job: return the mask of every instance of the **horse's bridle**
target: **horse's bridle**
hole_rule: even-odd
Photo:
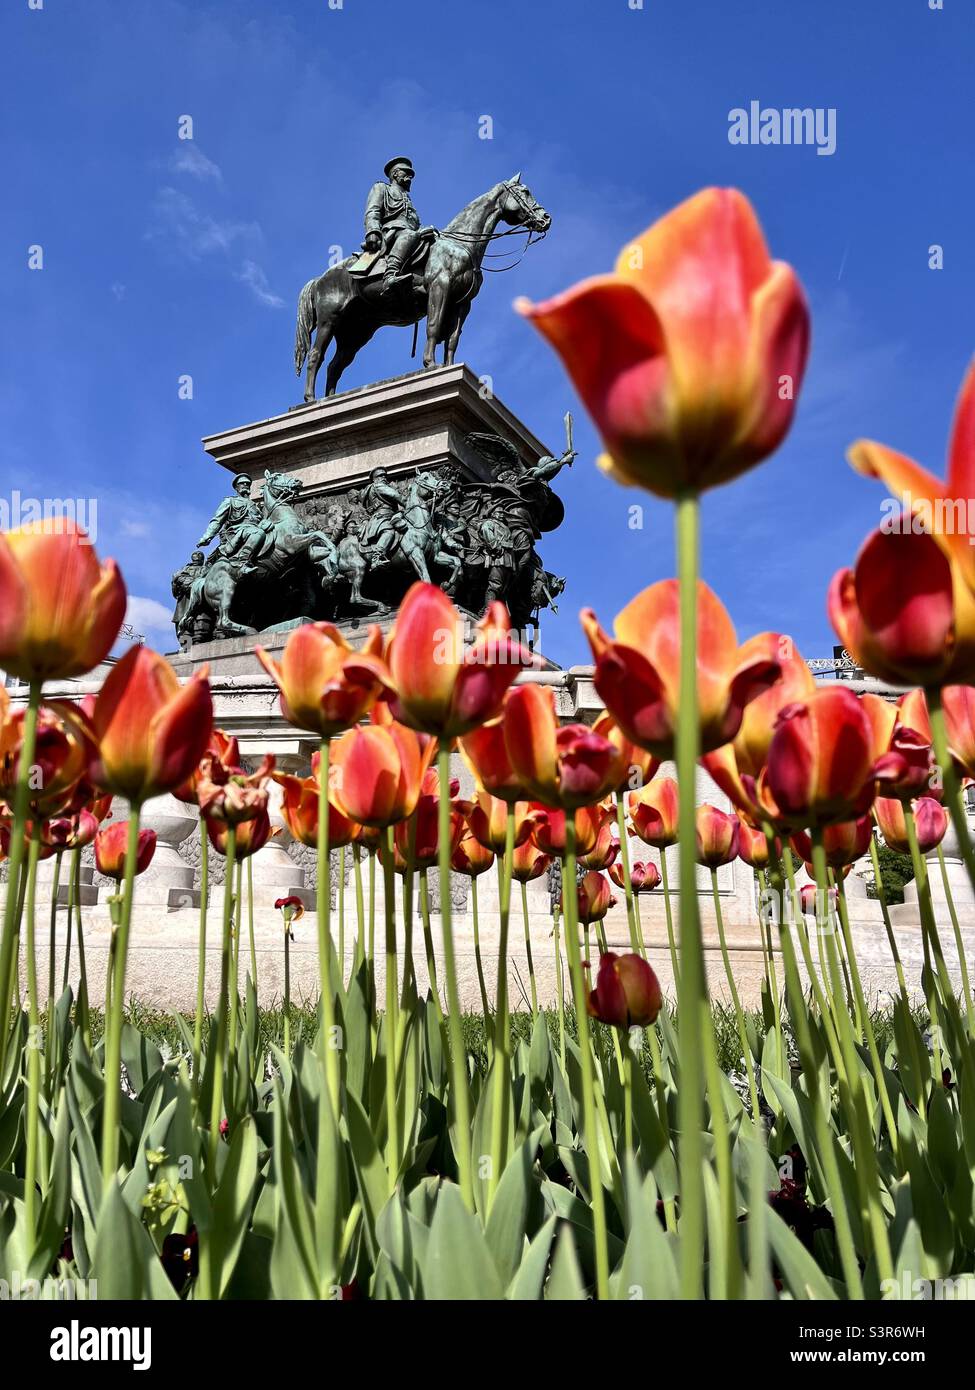
[[[547,230],[539,231],[523,223],[500,232],[496,231],[485,235],[453,232],[441,234],[447,238],[457,242],[470,254],[470,246],[493,241],[517,234],[527,234],[527,239],[518,258],[508,266],[495,268],[481,266],[484,273],[502,273],[517,266],[530,246],[539,242],[547,235]],[[511,194],[527,217],[531,217],[536,211],[540,211],[540,205],[533,199],[531,205],[527,200],[528,196],[525,189],[508,181],[502,181],[501,188]],[[484,252],[485,257],[491,256],[490,252]]]

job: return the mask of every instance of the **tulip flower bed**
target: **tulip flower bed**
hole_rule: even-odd
[[[787,433],[801,385],[810,324],[795,272],[770,258],[754,213],[741,194],[709,189],[668,215],[621,255],[619,269],[524,311],[560,353],[604,441],[609,473],[675,502],[677,577],[638,592],[607,632],[590,609],[581,614],[606,712],[593,726],[563,725],[502,603],[492,604],[472,635],[441,590],[418,582],[405,597],[388,639],[376,627],[358,651],[329,623],[308,623],[290,634],[280,663],[255,653],[280,690],[282,717],[319,741],[309,777],[242,767],[235,739],[215,728],[206,671],[181,684],[164,658],[138,647],[114,665],[97,695],[76,705],[46,696],[45,685],[94,669],[112,648],[125,610],[124,582],[73,527],[0,535],[0,666],[28,683],[23,707],[0,695],[0,790],[7,883],[0,951],[0,1277],[95,1279],[101,1299],[852,1299],[899,1297],[918,1280],[975,1278],[975,1018],[962,929],[950,897],[952,946],[944,947],[927,868],[951,820],[974,885],[975,861],[961,790],[975,774],[975,547],[945,526],[878,531],[833,582],[827,604],[839,637],[866,671],[909,692],[894,703],[838,683],[817,686],[788,635],[764,632],[740,644],[721,600],[698,579],[699,496],[762,462]],[[146,801],[168,791],[199,807],[203,881],[196,1011],[165,1054],[127,1012],[127,965],[139,876],[155,849],[140,820]],[[320,989],[314,1021],[292,1008],[288,952],[304,903],[279,899],[285,986],[280,1038],[271,1042],[241,919],[246,861],[268,840],[269,780],[280,782],[288,829],[317,852],[315,931]],[[874,825],[914,866],[925,969],[909,981],[881,893],[896,990],[884,1015],[870,1007],[854,948],[844,878],[868,854],[880,884]],[[81,912],[74,911],[77,986],[38,977],[36,939],[49,917],[38,892],[38,861],[53,856],[75,893],[80,851],[94,840],[99,868],[116,880],[103,1035],[92,1024]],[[515,889],[558,862],[563,890],[552,921],[558,988],[554,1014],[541,1008],[529,955],[531,1015],[513,1027],[507,966]],[[964,383],[945,483],[880,444],[857,444],[852,461],[939,517],[975,474],[975,372]],[[739,856],[755,871],[764,978],[760,1018],[745,1011],[728,951],[715,872]],[[475,1028],[460,1008],[450,871],[470,877],[483,1018]],[[677,1006],[673,1016],[645,952],[640,898],[663,888]],[[356,898],[352,968],[334,946],[329,856],[341,846],[353,857]],[[717,1016],[706,986],[697,868],[709,871],[728,1002]],[[499,876],[497,971],[483,968],[475,885],[485,871]],[[625,898],[629,951],[609,952],[601,927],[615,889]],[[679,880],[630,854],[631,833],[654,851],[679,845]],[[221,946],[216,1011],[204,1011],[207,942]],[[699,764],[728,798],[733,812],[695,803]],[[456,753],[474,774],[476,796],[462,800],[450,771]],[[210,857],[224,859],[224,883],[206,908]],[[412,962],[422,949],[434,988],[419,997]],[[364,907],[375,880],[384,886],[380,921]],[[429,874],[439,878],[439,921],[429,914]],[[107,820],[113,796],[129,808]]]

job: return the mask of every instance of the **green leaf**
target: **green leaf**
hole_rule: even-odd
[[[436,1301],[481,1301],[502,1300],[504,1290],[479,1222],[467,1209],[456,1185],[446,1182],[441,1189],[430,1230],[430,1238],[423,1265],[423,1279],[426,1299]]]
[[[550,1277],[545,1289],[545,1297],[547,1301],[586,1301],[587,1295],[582,1276],[570,1227],[564,1224],[559,1231]]]

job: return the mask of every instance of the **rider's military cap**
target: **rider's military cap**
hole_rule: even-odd
[[[403,165],[407,167],[411,173],[416,174],[411,161],[408,157],[401,156],[394,158],[387,162],[384,168],[384,173],[388,178],[396,166]]]

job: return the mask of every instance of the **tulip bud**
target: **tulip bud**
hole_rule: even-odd
[[[121,882],[125,875],[125,864],[129,832],[129,821],[112,823],[99,829],[94,839],[96,867],[101,874]],[[139,875],[148,868],[154,855],[157,839],[156,832],[151,829],[140,829],[138,836],[138,844],[134,874]]]
[[[663,998],[659,981],[654,971],[642,957],[634,953],[619,955],[608,951],[600,957],[596,985],[589,995],[587,1003],[590,1015],[602,1022],[623,1029],[633,1026],[647,1027],[653,1024],[662,1006]]]

